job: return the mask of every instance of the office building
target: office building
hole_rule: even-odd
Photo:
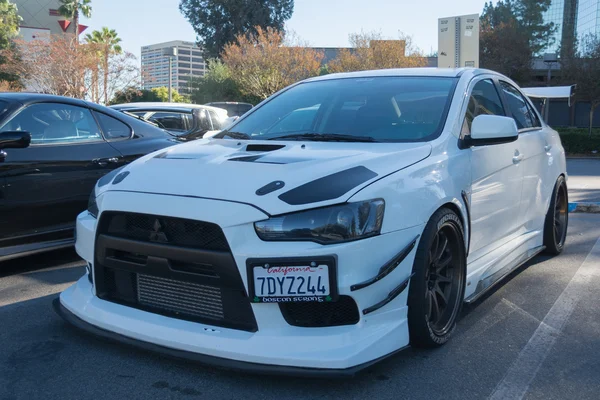
[[[552,0],[551,5],[544,15],[545,22],[550,22],[554,23],[556,30],[554,36],[554,42],[544,51],[554,53],[563,52],[574,47],[575,42],[584,40],[586,36],[591,35],[595,36],[600,34],[600,0]]]
[[[141,61],[142,85],[143,89],[150,89],[160,87],[167,87],[169,83],[169,57],[165,55],[165,51],[176,48],[176,54],[172,59],[172,87],[181,93],[188,93],[188,82],[191,77],[201,77],[205,75],[206,65],[201,49],[193,42],[181,41],[171,41],[168,42],[150,45],[141,47]]]

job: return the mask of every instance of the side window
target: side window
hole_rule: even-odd
[[[213,127],[213,130],[222,130],[224,125],[225,119],[222,117],[216,112],[212,110],[209,110],[209,112]]]
[[[209,116],[208,111],[205,109],[199,109],[198,112],[198,127],[202,130],[213,130],[211,122]]]
[[[27,131],[31,133],[31,145],[69,144],[73,143],[102,141],[98,127],[89,109],[71,105],[56,103],[37,103],[25,108],[0,128],[0,131]]]
[[[108,140],[115,139],[130,138],[132,133],[130,127],[126,124],[122,122],[117,119],[102,113],[94,112],[106,139]]]
[[[184,132],[188,130],[188,126],[190,126],[185,123],[188,121],[187,115],[189,114],[174,112],[155,112],[152,116],[148,118],[151,122],[157,123],[161,128],[173,131]]]
[[[541,126],[537,117],[532,111],[530,105],[517,89],[511,85],[505,82],[500,82],[509,108],[519,130],[533,128]]]
[[[470,135],[472,122],[478,115],[497,115],[502,116],[506,115],[499,95],[491,78],[477,82],[473,88],[469,101],[462,130],[462,134],[466,135]]]

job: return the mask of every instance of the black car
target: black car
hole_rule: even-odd
[[[86,209],[89,196],[97,180],[107,173],[151,152],[179,143],[176,138],[164,130],[115,110],[80,100],[56,96],[25,93],[0,93],[0,260],[2,260],[72,245],[74,224],[77,214]]]
[[[223,109],[202,105],[178,103],[140,102],[141,103],[118,104],[110,107],[122,112],[133,114],[143,119],[155,124],[177,136],[181,141],[187,141],[211,136],[219,132],[226,127],[229,122],[227,112]]]
[[[212,102],[205,105],[224,109],[227,111],[229,117],[240,117],[253,108],[253,105],[249,103],[237,102]]]

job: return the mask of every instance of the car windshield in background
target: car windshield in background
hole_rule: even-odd
[[[220,138],[244,138],[256,140],[288,140],[339,141],[414,142],[432,140],[440,134],[444,124],[455,85],[456,78],[428,77],[370,77],[326,80],[302,83],[280,94],[252,113],[231,128],[231,135],[227,130],[216,136]]]
[[[229,117],[241,116],[247,112],[254,107],[250,104],[240,103],[230,103],[216,102],[214,103],[209,103],[210,106],[226,110]]]

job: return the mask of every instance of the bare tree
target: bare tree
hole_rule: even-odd
[[[368,33],[355,33],[351,34],[349,39],[352,47],[349,49],[342,49],[336,58],[327,65],[330,72],[345,72],[380,69],[422,67],[427,65],[427,61],[422,51],[415,46],[411,37],[400,32],[398,39],[392,40],[386,40],[380,33],[374,32]]]
[[[590,102],[589,123],[589,135],[592,135],[593,120],[595,111],[600,104],[600,37],[593,35],[588,35],[583,38],[579,44],[578,49],[571,57],[566,57],[561,60],[561,68],[563,72],[563,78],[566,82],[577,85],[576,96],[582,100]]]
[[[230,68],[233,79],[239,87],[242,94],[246,96],[254,97],[258,100],[264,99],[291,84],[306,78],[318,75],[320,70],[323,53],[304,46],[292,37],[286,38],[285,34],[272,28],[263,29],[256,26],[256,34],[238,35],[235,43],[231,43],[226,46],[222,54],[222,58],[225,65]]]

